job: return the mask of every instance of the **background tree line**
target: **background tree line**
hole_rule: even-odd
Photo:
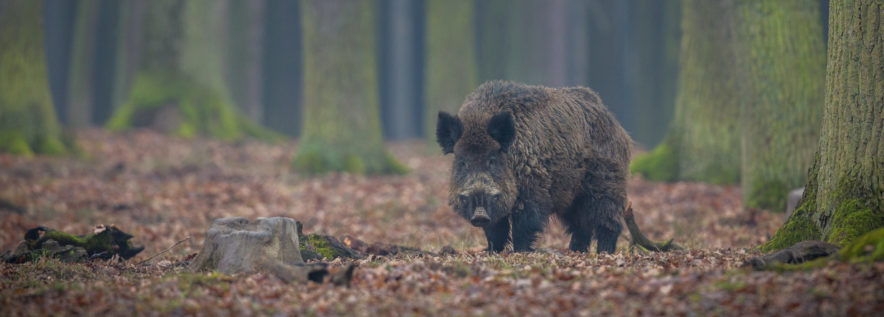
[[[305,170],[345,170],[363,172],[402,171],[381,146],[383,141],[431,137],[437,110],[456,111],[465,95],[483,81],[501,79],[554,86],[584,85],[595,89],[638,144],[653,151],[634,161],[633,171],[653,180],[692,180],[719,183],[742,183],[745,203],[752,208],[782,208],[787,190],[804,185],[818,138],[823,107],[828,2],[819,0],[757,1],[546,0],[366,0],[362,1],[220,0],[126,0],[46,0],[27,5],[5,0],[6,23],[12,25],[27,9],[28,19],[44,23],[17,24],[25,35],[7,42],[6,54],[20,53],[30,57],[19,65],[28,69],[46,69],[46,80],[35,74],[33,87],[48,87],[52,100],[40,96],[38,104],[51,106],[64,127],[106,126],[116,131],[134,127],[151,127],[183,136],[203,135],[234,139],[244,136],[275,137],[262,127],[300,138],[303,143],[295,164]],[[42,147],[64,142],[41,136]],[[59,130],[54,123],[40,123],[51,130]]]
[[[679,1],[604,0],[498,1],[368,0],[372,16],[369,35],[373,38],[378,95],[384,138],[393,140],[425,137],[435,123],[429,119],[437,107],[457,108],[467,92],[484,80],[503,79],[555,86],[586,85],[598,90],[639,143],[656,145],[672,111],[679,36]],[[302,133],[304,61],[304,3],[290,0],[220,1],[194,1],[177,6],[181,22],[156,27],[180,27],[185,33],[183,53],[199,51],[197,46],[211,46],[211,50],[198,53],[195,64],[218,64],[202,69],[221,81],[238,110],[256,122],[295,137]],[[45,42],[51,92],[58,117],[63,124],[74,127],[106,124],[115,109],[124,104],[137,75],[139,62],[149,50],[154,1],[74,0],[44,0]],[[448,90],[449,82],[464,83],[458,90]]]

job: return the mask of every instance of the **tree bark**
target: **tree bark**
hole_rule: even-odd
[[[53,154],[62,154],[68,151],[70,145],[63,144],[61,129],[57,121],[50,96],[45,57],[42,18],[42,1],[18,0],[2,0],[0,4],[0,152],[4,152],[23,155],[30,155],[34,153]]]
[[[229,33],[231,40],[229,41],[228,72],[227,76],[233,97],[236,103],[243,112],[256,122],[263,122],[263,112],[261,94],[262,90],[264,30],[265,8],[266,2],[262,0],[253,0],[249,1],[230,1],[230,13]]]
[[[44,20],[45,50],[47,57],[47,65],[51,92],[54,106],[59,122],[63,124],[67,124],[67,86],[71,52],[73,28],[76,14],[77,2],[68,0],[44,0]]]
[[[423,80],[422,76],[423,58],[420,54],[423,43],[423,10],[424,2],[419,0],[380,0],[378,48],[379,54],[380,93],[382,125],[384,139],[391,140],[413,139],[422,136],[422,117],[419,113],[423,110],[422,101]]]
[[[300,11],[300,2],[291,0],[267,0],[265,23],[265,36],[263,52],[264,68],[263,66],[262,100],[264,107],[264,124],[274,130],[292,136],[300,136],[302,131],[303,113],[303,78],[302,21]]]
[[[240,114],[232,103],[225,77],[224,60],[224,42],[218,39],[224,38],[227,3],[207,0],[156,0],[145,3],[143,37],[143,46],[133,86],[126,103],[116,110],[108,125],[111,130],[122,130],[134,127],[147,127],[186,137],[201,135],[226,139],[236,139],[245,136],[254,136],[262,138],[274,137]]]
[[[731,1],[685,0],[682,6],[682,35],[679,61],[681,66],[673,123],[663,142],[654,151],[633,160],[630,171],[642,174],[652,180],[693,180],[720,184],[737,182],[740,177],[741,152],[740,139],[740,104],[734,68],[734,56],[730,23]]]
[[[636,111],[633,113],[635,126],[630,133],[635,141],[644,146],[652,148],[661,142],[672,120],[678,76],[678,55],[680,40],[680,1],[634,1],[634,8],[631,13],[633,35],[631,39],[633,50],[627,57],[627,70],[630,74],[631,84]]]
[[[443,110],[454,114],[459,109],[466,95],[478,86],[478,72],[476,60],[474,30],[473,1],[467,0],[428,0],[426,4],[427,30],[426,71],[426,93],[424,119],[424,135],[428,138],[435,138],[435,131],[438,112]]]
[[[384,146],[380,124],[375,43],[374,38],[375,22],[375,7],[373,1],[323,0],[304,0],[302,16],[304,23],[304,129],[302,139],[293,163],[296,170],[309,173],[321,173],[331,171],[341,171],[376,174],[404,172],[405,168],[388,153]]]
[[[788,192],[803,185],[816,148],[824,98],[825,70],[825,47],[822,40],[819,8],[815,0],[766,0],[737,2],[734,9],[735,51],[741,93],[742,171],[741,178],[744,207],[780,210],[784,209]]]
[[[804,240],[822,240],[843,247],[861,235],[884,226],[884,121],[884,69],[880,65],[884,64],[884,2],[871,0],[832,1],[830,9],[828,56],[826,75],[826,97],[817,155],[809,172],[803,197],[798,207],[770,241],[759,247],[764,251],[781,249]]]
[[[68,98],[67,102],[68,126],[75,128],[88,127],[91,123],[91,115],[94,102],[93,73],[95,66],[98,14],[99,0],[84,0],[77,2],[71,51],[69,76],[67,83]]]

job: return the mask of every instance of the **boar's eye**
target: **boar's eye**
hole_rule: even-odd
[[[496,157],[492,156],[487,159],[487,164],[490,166],[492,166],[496,164]]]
[[[466,168],[466,161],[462,160],[458,161],[457,164],[458,168],[462,169]]]
[[[466,205],[468,202],[468,197],[466,195],[460,194],[459,193],[458,197],[460,201],[461,204]]]

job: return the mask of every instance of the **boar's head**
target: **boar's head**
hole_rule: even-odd
[[[503,112],[486,119],[474,119],[463,121],[457,117],[444,112],[439,112],[436,133],[437,141],[445,154],[454,153],[454,159],[450,187],[449,204],[456,212],[478,228],[499,222],[509,216],[517,194],[515,180],[513,175],[511,158],[507,153],[515,137],[515,127],[512,115],[508,112]]]

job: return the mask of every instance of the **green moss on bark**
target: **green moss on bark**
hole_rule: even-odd
[[[668,142],[664,141],[664,143],[660,144],[652,151],[639,156],[633,159],[630,165],[630,172],[639,174],[649,180],[656,181],[674,181],[678,179],[678,153]]]
[[[851,199],[842,203],[839,209],[835,212],[831,227],[831,232],[826,241],[843,247],[850,243],[859,237],[878,228],[884,227],[884,214],[869,207],[858,199]]]
[[[373,174],[401,173],[406,170],[385,149],[381,132],[378,98],[375,46],[373,33],[375,20],[373,5],[369,2],[338,0],[310,0],[303,2],[304,48],[304,128],[302,142],[293,161],[293,166],[296,171],[314,174],[336,171]]]
[[[788,190],[803,186],[817,146],[825,91],[825,47],[823,42],[819,7],[800,0],[759,0],[755,1],[735,1],[734,22],[736,70],[740,90],[742,147],[742,174],[743,201],[747,207],[784,211]]]
[[[0,152],[4,152],[16,155],[27,156],[31,156],[34,154],[23,133],[19,131],[2,131],[0,134]]]
[[[807,271],[824,267],[830,262],[834,260],[839,260],[843,262],[858,263],[869,263],[879,261],[884,261],[884,228],[880,228],[856,238],[854,241],[843,247],[834,255],[798,264],[776,264],[767,269],[779,272],[803,271]]]
[[[119,131],[139,127],[147,127],[178,136],[189,137],[199,135],[223,139],[237,139],[247,136],[270,140],[280,139],[278,135],[263,129],[238,112],[227,89],[223,64],[223,47],[217,40],[226,20],[224,5],[206,0],[157,0],[146,3],[142,38],[144,43],[132,89],[125,103],[117,109],[107,125],[110,130]]]
[[[74,144],[64,144],[61,129],[57,121],[49,92],[43,41],[42,10],[42,1],[13,0],[4,2],[0,15],[0,152],[5,152],[24,155],[41,154],[65,154]]]
[[[159,130],[183,137],[201,135],[224,139],[236,139],[246,136],[265,138],[274,138],[273,134],[256,127],[237,113],[234,106],[218,93],[202,86],[182,75],[174,76],[170,74],[149,74],[141,74],[136,80],[129,101],[119,108],[106,127],[114,131],[123,131],[131,128],[144,127],[158,128],[155,125],[172,124]],[[157,117],[163,107],[168,107],[171,112],[163,117]]]
[[[775,234],[771,240],[758,247],[759,251],[766,252],[783,249],[802,241],[820,239],[821,233],[816,223],[807,217],[808,212],[806,203],[797,209],[794,214]]]
[[[337,171],[359,174],[403,174],[408,172],[408,168],[387,153],[377,153],[373,155],[360,156],[351,151],[340,151],[334,150],[340,147],[327,147],[317,143],[303,145],[298,151],[298,154],[293,161],[292,165],[295,170],[314,175]]]
[[[879,229],[871,231],[857,238],[851,243],[842,248],[838,255],[842,261],[859,262],[865,262],[884,261],[884,228],[879,228]]]

